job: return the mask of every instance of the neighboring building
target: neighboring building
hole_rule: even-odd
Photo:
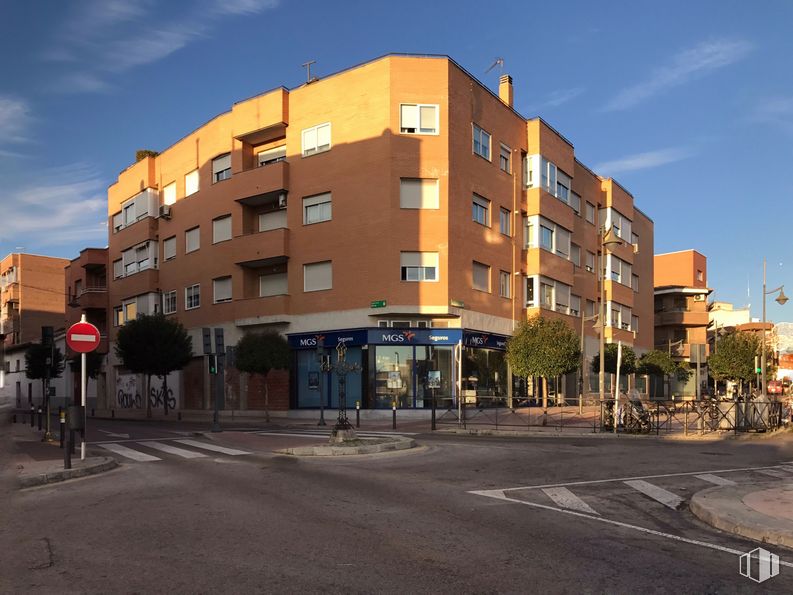
[[[56,332],[64,327],[64,267],[69,261],[61,258],[19,253],[12,253],[0,261],[0,339],[3,366],[0,372],[0,401],[23,407],[41,402],[41,383],[26,378],[24,352],[30,344],[41,340],[43,326],[53,327]]]
[[[347,342],[347,360],[360,364],[362,373],[347,377],[348,403],[360,402],[363,408],[430,406],[425,383],[427,370],[440,370],[439,402],[444,405],[461,394],[486,397],[524,396],[526,385],[509,374],[504,355],[506,340],[521,320],[536,313],[563,319],[580,333],[581,316],[597,312],[599,226],[612,226],[625,243],[612,249],[605,260],[606,338],[610,342],[621,340],[641,352],[652,348],[653,223],[616,181],[598,176],[576,159],[572,144],[540,119],[527,120],[512,108],[512,78],[503,75],[497,96],[448,57],[386,56],[291,90],[280,88],[237,103],[156,156],[146,156],[122,172],[108,191],[111,343],[119,326],[139,313],[161,312],[178,318],[192,333],[196,358],[168,386],[180,386],[179,408],[197,409],[210,407],[208,368],[199,352],[201,327],[223,327],[227,345],[234,345],[244,332],[272,329],[287,335],[294,354],[291,380],[273,371],[269,384],[272,408],[318,407],[316,343],[320,336],[332,352],[339,340]],[[259,389],[232,373],[226,392],[226,408],[262,408]],[[120,368],[110,349],[109,395],[138,393],[137,380]],[[596,333],[586,323],[587,386],[597,392],[597,378],[590,379],[589,362],[599,347]],[[557,389],[572,397],[579,391],[573,374]],[[329,407],[337,404],[336,383],[329,379],[324,393]]]
[[[669,389],[672,396],[697,396],[697,376],[699,380],[700,393],[707,391],[707,359],[709,352],[708,338],[709,316],[707,299],[712,290],[707,287],[707,258],[693,249],[676,252],[655,255],[654,269],[655,321],[655,348],[669,352],[676,361],[689,363],[694,370],[688,382],[679,382],[672,378]]]
[[[108,351],[108,286],[107,282],[108,248],[84,248],[78,257],[70,261],[65,268],[65,288],[67,299],[65,318],[65,329],[80,321],[82,315],[86,314],[86,321],[96,326],[100,333],[100,343],[96,351],[105,356]],[[97,396],[98,390],[103,396],[106,386],[105,374],[103,370],[96,380],[88,379],[87,386],[87,398],[91,400]],[[66,396],[79,399],[80,391],[80,377],[75,373],[73,381],[66,389],[70,392]],[[66,357],[72,358],[76,355],[69,350]]]

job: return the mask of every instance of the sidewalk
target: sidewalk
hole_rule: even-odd
[[[721,486],[697,492],[690,501],[690,508],[693,514],[705,522],[721,530],[760,542],[793,548],[793,483],[782,481],[774,481],[750,485]]]
[[[80,460],[79,446],[72,457],[72,469],[64,469],[64,451],[59,446],[59,441],[49,442],[41,442],[43,432],[36,428],[31,428],[29,424],[7,423],[3,434],[11,438],[9,468],[16,477],[19,488],[25,488],[53,483],[100,473],[115,468],[118,464],[112,457],[87,457],[84,461]]]

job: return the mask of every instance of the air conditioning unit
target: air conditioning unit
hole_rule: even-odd
[[[697,294],[695,295],[694,296],[694,301],[701,302],[705,301],[706,297],[704,294]]]
[[[278,208],[283,209],[287,208],[287,195],[285,194],[280,194],[278,200]]]
[[[171,217],[171,206],[169,205],[164,205],[166,204],[159,206],[159,216],[162,218],[166,219],[170,219]]]

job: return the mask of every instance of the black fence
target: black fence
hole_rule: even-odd
[[[754,432],[774,431],[790,420],[792,414],[781,401],[753,400],[724,401],[712,399],[697,401],[668,402],[618,399],[616,432],[644,434],[694,434]],[[437,426],[453,426],[462,428],[527,429],[534,427],[554,428],[558,430],[574,429],[592,432],[614,432],[614,400],[561,400],[545,408],[530,402],[510,402],[504,397],[477,396],[463,398],[457,403],[447,402],[447,407],[437,409]]]

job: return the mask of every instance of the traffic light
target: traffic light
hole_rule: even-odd
[[[202,332],[203,354],[208,355],[212,353],[212,349],[211,330],[209,327],[202,327]]]
[[[212,375],[216,375],[217,373],[217,356],[215,355],[209,355],[208,358],[209,374]]]
[[[755,370],[757,374],[763,373],[762,372],[762,371],[760,363],[760,358],[759,356],[755,356]]]
[[[51,326],[41,326],[41,343],[44,345],[49,346],[54,344],[54,328]]]

